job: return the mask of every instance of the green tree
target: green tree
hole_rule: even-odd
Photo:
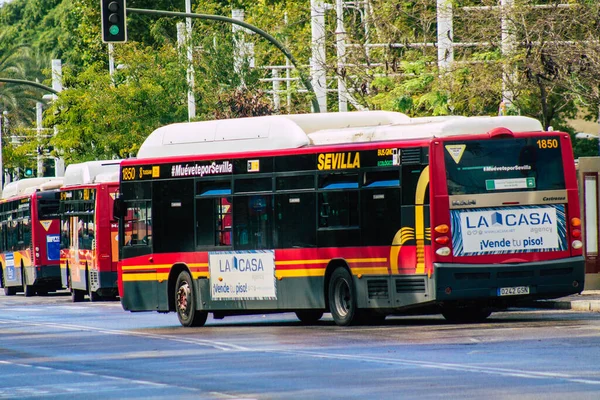
[[[64,90],[46,113],[45,124],[58,127],[58,134],[49,142],[68,163],[99,159],[107,159],[134,155],[143,141],[151,131],[162,125],[185,120],[187,115],[185,71],[182,67],[177,52],[170,46],[154,49],[136,45],[119,47],[116,55],[125,67],[116,71],[112,80],[101,62],[91,66],[75,77],[68,70],[64,71],[68,89]]]

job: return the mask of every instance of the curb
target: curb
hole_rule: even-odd
[[[560,300],[539,300],[524,305],[527,307],[542,309],[548,309],[569,310],[585,312],[600,312],[600,300],[574,300],[570,301]]]

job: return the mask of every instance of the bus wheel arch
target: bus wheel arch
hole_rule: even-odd
[[[357,291],[353,280],[351,271],[346,261],[342,259],[335,259],[330,262],[326,270],[324,288],[326,305],[336,324],[340,326],[347,326],[353,324],[358,323],[360,319],[360,314],[357,305]]]

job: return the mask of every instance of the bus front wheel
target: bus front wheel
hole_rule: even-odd
[[[331,276],[328,289],[328,298],[329,308],[335,323],[340,326],[347,326],[358,322],[359,318],[359,313],[357,306],[356,290],[350,273],[346,268],[338,267]]]
[[[196,309],[196,299],[193,287],[193,282],[190,274],[186,271],[181,271],[177,279],[175,289],[175,305],[178,318],[182,326],[189,327],[196,327],[203,326],[206,321],[208,313]]]

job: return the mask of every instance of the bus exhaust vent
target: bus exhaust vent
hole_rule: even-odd
[[[401,152],[401,164],[420,164],[421,160],[421,149],[422,148],[418,147],[416,148],[412,148],[402,149]]]
[[[367,285],[368,283],[368,299],[389,299],[389,293],[387,280],[379,279],[381,280],[368,280]]]
[[[397,278],[395,281],[396,285],[396,293],[426,293],[426,285],[424,277],[405,277],[401,278]]]

